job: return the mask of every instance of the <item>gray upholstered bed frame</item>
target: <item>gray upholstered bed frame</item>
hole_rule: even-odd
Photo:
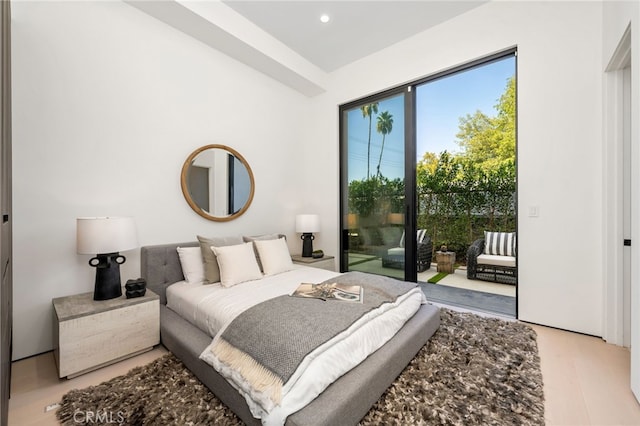
[[[286,425],[356,425],[437,329],[440,323],[439,308],[429,304],[422,307],[393,338],[358,366],[332,384],[317,398],[304,408],[288,417]],[[199,355],[211,341],[211,337],[188,322],[166,307],[166,288],[171,284],[184,279],[176,249],[178,247],[198,246],[197,241],[196,242],[141,247],[141,276],[146,279],[148,287],[160,296],[161,341],[164,346],[175,355],[223,402],[229,407],[247,424],[261,424],[251,414],[245,401],[235,389],[209,365],[199,359]]]

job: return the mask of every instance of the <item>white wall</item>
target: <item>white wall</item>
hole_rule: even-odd
[[[75,218],[80,216],[129,215],[136,217],[140,245],[194,240],[196,234],[221,235],[285,232],[293,251],[301,247],[294,231],[294,214],[310,210],[298,196],[304,165],[299,163],[303,123],[309,99],[121,2],[13,2],[13,82],[14,304],[14,360],[52,349],[52,298],[93,290],[95,270],[87,264],[89,257],[75,254]],[[191,210],[181,194],[179,178],[183,162],[194,149],[209,143],[227,144],[242,154],[251,166],[257,183],[253,204],[243,216],[231,222],[216,223],[205,220]],[[128,259],[122,268],[122,281],[139,276],[139,251],[124,252]]]
[[[293,228],[293,215],[303,212],[320,214],[322,225],[313,246],[335,255],[338,249],[338,105],[345,102],[511,47],[518,45],[520,319],[600,335],[602,313],[601,182],[602,3],[590,2],[492,2],[331,74],[326,93],[310,100],[125,4],[114,2],[15,2],[13,6],[14,151],[14,359],[51,349],[51,298],[92,290],[94,270],[87,265],[88,256],[75,255],[75,217],[95,215],[133,215],[137,220],[141,245],[193,240],[195,233],[225,235],[240,233],[286,232],[293,252],[301,247]],[[239,219],[226,223],[210,223],[192,212],[180,193],[179,176],[183,161],[195,148],[208,143],[224,143],[238,150],[250,163],[256,179],[256,194],[251,208]],[[139,275],[138,252],[130,252],[121,274],[124,280]],[[539,218],[526,217],[530,205],[540,206]]]
[[[518,46],[518,175],[519,231],[519,317],[524,320],[601,336],[602,303],[601,250],[601,98],[602,4],[595,2],[491,2],[443,24],[334,72],[327,93],[318,97],[309,121],[312,138],[306,146],[306,156],[323,159],[316,163],[315,173],[332,179],[314,187],[320,199],[328,201],[322,214],[333,214],[337,225],[338,193],[338,153],[337,149],[338,121],[337,105],[514,46]],[[539,206],[539,218],[527,217],[528,206]],[[331,243],[338,249],[337,233]]]

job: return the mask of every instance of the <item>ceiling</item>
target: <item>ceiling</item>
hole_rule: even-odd
[[[410,1],[399,0],[393,1],[371,0],[315,1],[300,0],[278,1],[264,0],[260,1],[222,0],[225,4],[286,45],[310,62],[325,71],[330,72],[454,17],[482,4],[488,0],[432,0]],[[332,19],[326,24],[319,21],[322,14],[327,14]]]
[[[489,0],[419,0],[415,1],[395,0],[344,0],[340,1],[290,0],[122,0],[128,4],[221,52],[308,96],[315,96],[324,92],[328,74],[346,65],[464,13]],[[322,14],[328,14],[332,19],[325,24],[319,21]]]

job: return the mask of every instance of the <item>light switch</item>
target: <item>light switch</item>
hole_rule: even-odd
[[[539,207],[537,206],[529,206],[529,212],[528,216],[531,217],[538,217],[539,215]]]

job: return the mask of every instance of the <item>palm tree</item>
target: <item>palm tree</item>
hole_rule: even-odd
[[[393,124],[393,116],[387,111],[383,111],[377,118],[377,132],[383,134],[382,144],[377,167],[377,174],[380,178],[382,176],[380,172],[381,162],[382,159],[386,135],[392,132]]]
[[[370,176],[370,150],[371,138],[372,120],[372,116],[378,112],[378,102],[369,104],[361,106],[361,110],[364,118],[369,118],[369,131],[368,140],[367,161],[367,180]]]

